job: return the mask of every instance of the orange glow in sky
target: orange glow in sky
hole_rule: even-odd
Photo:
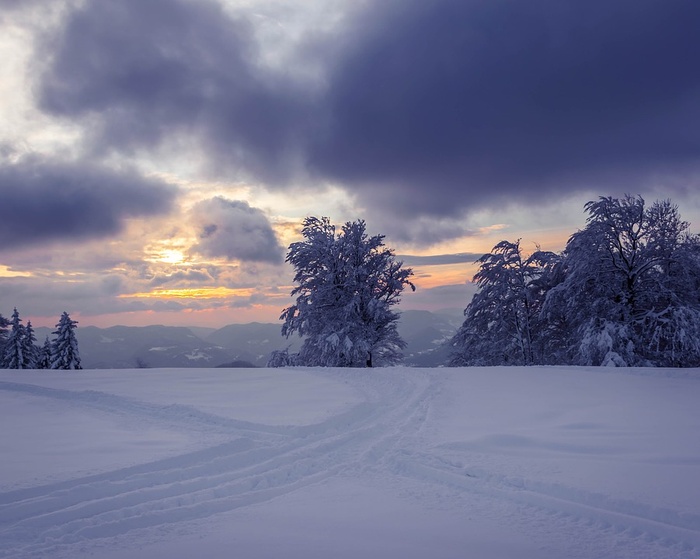
[[[216,299],[234,297],[249,297],[256,291],[252,288],[235,288],[235,289],[223,287],[203,287],[199,288],[161,289],[156,289],[152,291],[119,295],[120,298],[144,298],[148,299],[152,298],[193,299]]]

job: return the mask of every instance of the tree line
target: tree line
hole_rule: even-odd
[[[586,227],[572,235],[561,253],[538,250],[526,256],[519,241],[502,241],[477,261],[479,269],[473,279],[479,289],[465,309],[465,321],[448,344],[451,350],[450,366],[555,364],[560,365],[691,367],[700,365],[700,236],[689,233],[689,224],[681,219],[678,207],[666,199],[647,206],[641,196],[626,195],[622,198],[602,197],[585,205]],[[399,362],[405,344],[396,329],[399,313],[392,311],[405,287],[416,288],[410,280],[414,272],[395,259],[394,252],[384,246],[382,235],[368,236],[365,221],[347,222],[338,232],[327,218],[308,217],[303,223],[303,241],[291,244],[286,259],[295,269],[294,304],[282,311],[282,334],[288,337],[295,333],[305,338],[300,352],[274,351],[268,365],[347,366],[391,365]]]
[[[36,337],[30,320],[24,326],[16,307],[9,320],[0,314],[0,368],[9,369],[82,369],[77,339],[74,331],[77,327],[78,322],[71,319],[67,312],[63,312],[57,325],[53,340],[47,336],[42,347],[36,344]]]
[[[473,279],[479,289],[465,309],[465,321],[448,343],[452,354],[447,366],[493,365],[567,365],[689,367],[700,366],[700,236],[689,233],[689,224],[682,220],[677,206],[666,200],[647,205],[642,197],[626,195],[622,198],[603,197],[585,204],[586,226],[572,235],[561,253],[539,250],[525,254],[519,241],[502,241],[477,261],[479,268]],[[358,367],[399,364],[405,344],[396,327],[401,314],[394,310],[405,288],[415,289],[410,268],[406,268],[384,244],[384,235],[368,235],[365,221],[348,222],[338,228],[326,217],[307,217],[302,224],[303,241],[291,243],[286,259],[295,269],[294,303],[281,312],[283,336],[297,334],[304,338],[300,351],[291,354],[288,350],[272,352],[268,366],[302,365],[307,366]],[[0,368],[81,369],[75,330],[77,324],[64,311],[51,341],[38,348],[31,322],[24,326],[15,308],[10,321],[0,315]]]

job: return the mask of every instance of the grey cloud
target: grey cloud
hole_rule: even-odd
[[[73,282],[57,282],[55,278],[23,277],[19,278],[0,278],[0,311],[4,314],[15,306],[19,309],[23,316],[58,316],[66,309],[69,313],[78,312],[83,315],[97,315],[105,313],[133,312],[149,309],[143,300],[128,300],[115,297],[109,289],[105,289],[105,281],[98,278]],[[105,280],[108,284],[113,280]]]
[[[148,308],[155,311],[174,312],[178,312],[182,311],[186,309],[191,309],[199,306],[200,305],[185,304],[172,300],[157,300],[148,303]]]
[[[191,250],[208,257],[223,257],[227,259],[256,262],[281,263],[283,258],[283,250],[267,218],[261,210],[251,207],[247,202],[230,200],[218,197],[196,203],[192,211],[192,220],[199,233],[199,242]]]
[[[215,281],[210,273],[206,270],[183,270],[168,274],[158,274],[149,281],[151,287],[157,287],[168,284],[188,285],[193,284],[198,284]]]
[[[26,157],[15,163],[0,164],[0,250],[12,249],[62,240],[86,240],[108,236],[121,231],[125,218],[163,214],[170,209],[177,190],[160,180],[143,177],[131,170],[112,170],[81,161],[63,162],[37,157]]]
[[[84,117],[91,128],[88,144],[96,151],[118,150],[129,153],[144,147],[156,147],[173,135],[182,134],[197,138],[213,169],[232,171],[243,169],[271,180],[286,176],[296,149],[298,131],[310,121],[305,90],[287,76],[264,71],[257,62],[259,55],[250,23],[242,19],[232,19],[215,1],[159,0],[89,0],[70,14],[65,25],[43,41],[41,52],[51,60],[41,75],[39,86],[40,105],[46,112],[67,117]]]
[[[393,0],[371,4],[349,29],[333,65],[326,102],[330,112],[326,131],[311,151],[311,161],[318,173],[354,186],[364,201],[395,200],[390,210],[404,216],[427,214],[456,216],[466,208],[495,205],[512,199],[540,204],[543,195],[560,197],[600,181],[612,184],[637,179],[662,170],[682,172],[700,163],[700,75],[694,65],[700,54],[700,37],[696,25],[700,18],[700,4],[691,0],[669,3],[662,0],[595,2],[459,0]]]
[[[435,311],[449,309],[458,310],[463,310],[469,303],[477,290],[476,285],[470,282],[457,285],[448,285],[431,288],[420,288],[403,298],[401,305],[402,309],[426,310]]]
[[[0,21],[2,21],[2,12],[11,10],[22,9],[26,9],[26,8],[42,2],[46,2],[48,0],[0,0]]]
[[[125,284],[125,277],[118,275],[110,275],[103,278],[100,283],[100,287],[103,294],[108,296],[112,295],[117,295],[123,292]]]
[[[350,190],[375,222],[382,217],[386,232],[403,239],[429,243],[465,234],[466,228],[453,225],[472,209],[497,207],[506,202],[539,204],[585,190],[638,192],[655,177],[666,177],[671,195],[678,178],[691,177],[700,169],[700,75],[694,67],[700,56],[700,3],[690,0],[579,2],[555,0],[391,0],[363,3],[333,36],[312,38],[302,45],[315,66],[322,59],[324,89],[304,85],[288,72],[263,68],[251,25],[245,19],[232,19],[214,1],[158,0],[87,0],[37,52],[50,59],[39,79],[40,107],[52,114],[81,119],[94,130],[89,141],[97,150],[131,153],[144,147],[157,147],[174,135],[185,134],[199,146],[214,170],[246,171],[275,189],[303,171],[320,183],[331,182]]]
[[[406,266],[413,266],[444,265],[464,263],[473,263],[484,254],[481,253],[457,253],[453,254],[445,254],[424,256],[408,255],[397,255],[396,259],[403,261]]]

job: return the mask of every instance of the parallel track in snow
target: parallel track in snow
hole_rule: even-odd
[[[202,519],[270,500],[338,475],[389,478],[398,484],[403,480],[452,492],[468,501],[470,497],[481,496],[512,504],[527,512],[522,522],[548,523],[550,531],[571,533],[578,545],[601,552],[613,543],[629,544],[629,557],[700,557],[700,515],[683,514],[630,501],[619,501],[578,489],[515,478],[471,468],[445,459],[439,448],[429,445],[422,430],[441,389],[440,375],[420,370],[349,372],[343,379],[363,393],[365,402],[317,424],[298,427],[276,427],[231,420],[183,406],[162,406],[109,394],[48,389],[17,383],[0,383],[0,390],[27,393],[115,414],[134,414],[146,420],[227,436],[228,442],[162,460],[47,485],[0,493],[0,558],[71,557],[71,551],[144,529],[168,527]]]
[[[229,430],[232,441],[202,450],[146,464],[44,486],[0,493],[0,557],[35,557],[69,555],[71,545],[118,536],[134,530],[196,520],[268,500],[320,481],[352,467],[374,441],[381,440],[388,426],[400,424],[423,394],[419,386],[387,406],[389,398],[378,392],[369,396],[369,401],[318,424],[291,428],[272,428],[208,416],[194,415],[194,424],[200,423],[205,429]],[[75,393],[12,383],[0,383],[0,388],[63,400],[113,413],[134,412],[172,424],[181,416],[181,410],[171,406],[161,407],[111,395]],[[186,424],[192,427],[191,417]]]

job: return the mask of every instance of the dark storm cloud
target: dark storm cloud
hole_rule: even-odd
[[[252,29],[246,21],[231,18],[214,1],[160,0],[90,0],[69,15],[64,26],[42,42],[41,54],[49,60],[39,82],[39,102],[44,111],[66,117],[83,117],[90,128],[89,145],[95,152],[115,150],[130,153],[144,147],[155,147],[179,134],[196,138],[213,168],[226,170],[243,168],[257,176],[273,180],[286,173],[296,150],[296,135],[309,121],[304,94],[289,78],[261,70]]]
[[[206,270],[181,270],[170,274],[156,274],[148,284],[152,287],[159,287],[165,285],[171,285],[175,284],[180,285],[188,285],[206,283],[210,283],[214,281],[213,276]]]
[[[247,202],[225,199],[220,196],[196,203],[191,213],[193,223],[197,230],[199,238],[198,243],[191,249],[195,252],[210,257],[255,262],[281,263],[283,259],[283,250],[267,218],[261,210],[250,206]]]
[[[559,196],[599,181],[633,180],[651,172],[684,172],[700,162],[700,72],[696,71],[700,54],[700,3],[693,0],[622,0],[583,2],[552,0],[393,0],[371,3],[347,31],[335,59],[329,79],[327,130],[311,151],[312,164],[320,174],[356,186],[370,208],[373,200],[404,215],[422,214],[453,215],[467,207],[545,194]]]
[[[162,214],[169,210],[176,192],[174,188],[159,180],[145,178],[130,170],[115,171],[79,161],[67,163],[35,157],[26,157],[15,163],[0,163],[0,250],[20,248],[59,240],[86,240],[107,236],[121,231],[125,218]]]
[[[401,238],[428,238],[414,227],[416,217],[424,216],[423,230],[438,240],[466,233],[456,223],[467,210],[514,202],[540,203],[585,189],[641,191],[643,183],[660,176],[678,183],[698,172],[700,157],[700,72],[695,68],[700,57],[700,4],[694,0],[616,0],[583,2],[555,0],[389,0],[363,3],[333,36],[309,39],[301,52],[324,62],[323,90],[303,87],[287,73],[262,67],[252,28],[244,19],[232,19],[213,1],[159,0],[89,0],[68,16],[65,25],[37,51],[49,61],[40,77],[39,98],[44,111],[80,119],[90,127],[94,149],[129,152],[184,135],[202,149],[214,169],[243,169],[274,187],[285,183],[303,165],[320,182],[330,181],[353,192],[372,219],[386,215],[387,226]]]

